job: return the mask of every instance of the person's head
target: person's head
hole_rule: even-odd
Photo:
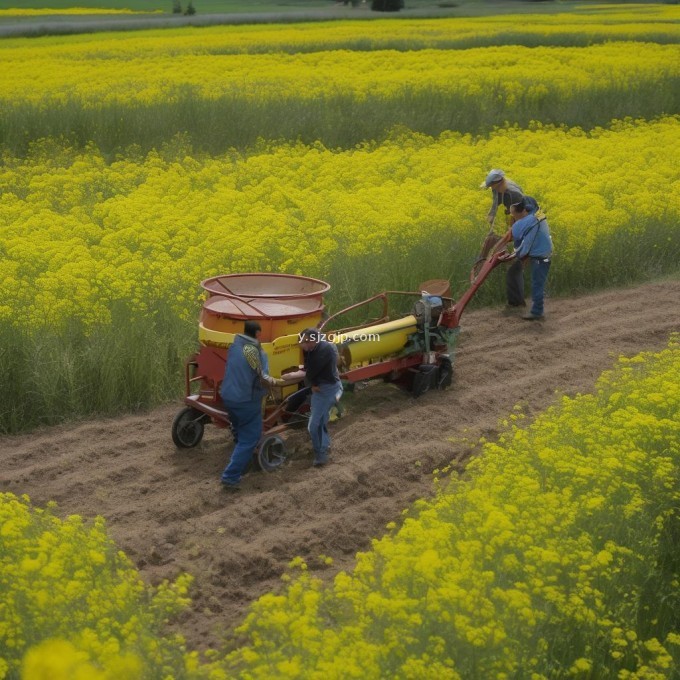
[[[244,323],[244,334],[249,337],[256,339],[260,339],[259,338],[261,331],[261,327],[259,323],[255,321],[249,320]]]
[[[320,341],[320,331],[316,328],[308,328],[299,333],[299,344],[303,351],[312,351]]]
[[[505,174],[503,170],[499,169],[492,169],[488,174],[484,182],[479,187],[485,189],[491,188],[497,191],[502,190],[505,186]]]
[[[523,199],[515,203],[510,206],[510,213],[513,218],[518,219],[527,215],[528,213],[526,202]]]

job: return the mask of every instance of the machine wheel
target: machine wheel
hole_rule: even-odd
[[[412,390],[413,397],[417,398],[438,384],[439,374],[439,368],[433,364],[431,365],[423,365],[416,371],[413,377]]]
[[[204,432],[204,420],[206,416],[198,410],[191,407],[185,407],[175,416],[172,426],[172,439],[175,445],[179,448],[191,448],[197,445],[202,439]]]
[[[277,435],[270,435],[265,437],[256,449],[256,455],[257,463],[261,470],[268,472],[273,472],[282,466],[286,459],[284,439]]]
[[[440,360],[439,367],[438,388],[442,390],[447,388],[451,385],[453,376],[453,368],[451,360],[445,357]]]

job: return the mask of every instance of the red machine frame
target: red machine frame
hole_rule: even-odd
[[[185,362],[185,407],[174,419],[172,430],[173,441],[180,448],[193,447],[201,441],[205,424],[211,422],[221,428],[230,427],[229,415],[222,405],[219,388],[225,367],[226,350],[215,347],[204,346]],[[340,370],[340,379],[352,384],[381,377],[406,387],[417,396],[431,387],[443,389],[450,385],[452,374],[451,361],[448,345],[435,337],[431,345],[427,343],[426,351],[416,351],[385,360]],[[307,423],[309,408],[305,401],[310,388],[301,387],[305,373],[292,374],[292,381],[299,381],[300,389],[286,397],[266,404],[263,420],[263,435],[254,454],[260,469],[271,471],[278,469],[285,459],[284,440],[279,436],[284,431]],[[471,274],[471,285],[456,303],[449,297],[442,298],[442,309],[430,330],[456,331],[465,308],[493,269],[499,264],[501,255],[508,240],[507,236],[488,246],[488,254],[483,251]],[[383,300],[383,316],[369,323],[373,325],[389,320],[388,295],[422,295],[400,291],[386,291],[348,307],[327,318],[319,327],[321,333],[339,317],[378,300]],[[337,334],[370,327],[366,324],[332,331]],[[434,373],[436,368],[436,375],[419,380],[425,373]],[[219,380],[210,376],[220,376]],[[194,391],[196,383],[200,387]]]

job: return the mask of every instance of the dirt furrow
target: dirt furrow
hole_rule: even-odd
[[[287,441],[292,456],[284,469],[274,474],[248,474],[239,494],[224,494],[218,480],[232,447],[226,432],[209,427],[202,443],[192,451],[177,451],[170,440],[170,425],[180,403],[145,413],[54,428],[28,435],[0,438],[0,490],[29,494],[38,506],[55,499],[62,514],[104,515],[111,534],[151,583],[188,571],[195,576],[194,605],[178,625],[194,647],[212,646],[241,619],[250,601],[277,586],[288,561],[300,554],[325,578],[353,564],[355,552],[369,548],[371,541],[414,500],[431,492],[431,471],[454,460],[461,469],[471,447],[461,440],[497,435],[500,422],[518,402],[529,416],[554,402],[556,395],[591,390],[597,376],[612,365],[616,356],[663,348],[671,332],[680,330],[680,281],[669,281],[575,298],[548,300],[546,322],[533,324],[491,308],[465,314],[455,361],[455,383],[447,392],[429,393],[417,400],[391,386],[376,382],[346,398],[346,416],[333,424],[333,463],[323,470],[312,469],[306,432],[292,432]],[[321,565],[320,554],[335,558],[332,568]]]

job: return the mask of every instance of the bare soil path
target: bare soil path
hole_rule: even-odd
[[[180,403],[146,413],[49,429],[28,435],[0,438],[0,490],[29,494],[37,506],[56,499],[61,514],[104,515],[111,534],[152,584],[186,570],[195,576],[194,605],[178,625],[195,649],[214,645],[241,620],[250,601],[278,586],[288,561],[301,554],[324,578],[353,565],[355,552],[370,548],[371,538],[381,536],[385,523],[397,519],[410,502],[431,492],[431,471],[452,461],[462,468],[471,451],[468,445],[449,440],[497,435],[500,421],[519,402],[530,416],[552,403],[557,395],[590,391],[599,373],[612,366],[616,357],[664,347],[672,331],[680,331],[680,281],[668,281],[574,298],[547,300],[547,321],[538,324],[504,316],[497,308],[466,313],[456,358],[454,385],[446,392],[429,393],[417,400],[389,385],[374,383],[347,399],[346,416],[333,425],[333,461],[320,471],[311,467],[306,433],[293,433],[289,440],[293,456],[283,470],[273,474],[253,473],[245,477],[241,493],[223,493],[218,478],[232,448],[226,432],[208,426],[203,442],[193,451],[177,451],[170,440],[170,425]],[[322,553],[335,559],[332,567],[324,567],[318,558]]]

